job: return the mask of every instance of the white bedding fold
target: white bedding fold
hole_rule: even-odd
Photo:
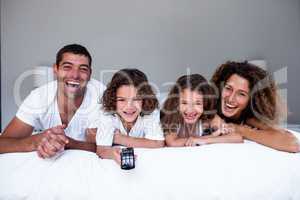
[[[128,171],[124,171],[112,161],[99,159],[96,154],[83,151],[71,150],[65,151],[59,158],[45,160],[38,158],[36,152],[26,153],[13,153],[0,155],[0,199],[10,200],[27,199],[73,199],[102,199],[106,200],[113,199],[131,200],[136,199],[182,199],[197,200],[222,199],[265,200],[300,199],[300,192],[298,188],[300,184],[300,154],[286,153],[278,151],[248,141],[243,144],[218,144],[187,148],[139,149],[135,149],[137,156],[136,169]]]

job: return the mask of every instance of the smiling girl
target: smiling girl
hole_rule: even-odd
[[[102,158],[109,159],[113,159],[118,163],[120,163],[120,147],[111,147],[114,145],[119,145],[129,147],[135,147],[156,148],[164,146],[164,138],[162,130],[159,123],[159,113],[157,109],[158,107],[158,101],[151,87],[145,74],[137,69],[123,69],[114,74],[114,75],[102,97],[103,111],[96,134],[97,154]]]
[[[227,127],[219,125],[223,124],[221,119],[215,113],[215,108],[214,91],[208,83],[205,78],[198,74],[194,74],[190,75],[186,75],[179,78],[176,83],[171,89],[161,111],[161,123],[165,134],[167,146],[193,146],[216,143],[231,143],[242,142],[242,138],[240,135],[233,133],[227,134],[228,132]]]

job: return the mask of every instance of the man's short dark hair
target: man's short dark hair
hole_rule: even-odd
[[[60,61],[61,62],[64,53],[71,53],[79,55],[83,55],[87,57],[89,60],[89,65],[91,68],[92,60],[91,56],[87,49],[83,46],[78,44],[70,44],[65,46],[58,51],[56,55],[56,65],[59,65]]]

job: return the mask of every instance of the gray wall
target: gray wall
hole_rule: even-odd
[[[239,60],[250,59],[266,59],[269,65],[268,70],[275,71],[284,66],[288,66],[288,83],[283,84],[281,88],[288,88],[288,103],[291,113],[289,117],[289,123],[300,123],[300,108],[296,105],[300,99],[298,95],[300,91],[298,81],[300,57],[300,0],[222,0],[154,0],[150,1],[142,0],[129,0],[125,1],[109,0],[25,0],[1,0],[1,49],[2,71],[1,75],[2,119],[3,128],[16,113],[17,107],[13,94],[13,89],[16,79],[24,72],[34,66],[41,65],[51,65],[54,61],[56,51],[64,44],[77,42],[87,46],[94,58],[94,77],[101,79],[100,71],[105,70],[118,69],[124,67],[137,67],[146,72],[150,80],[157,84],[162,92],[166,92],[168,87],[164,86],[165,82],[173,81],[180,75],[186,73],[188,67],[191,73],[199,72],[209,78],[216,66],[229,59]],[[32,82],[29,76],[22,85],[22,97],[26,96],[33,87]],[[112,76],[108,73],[105,77],[104,83]]]

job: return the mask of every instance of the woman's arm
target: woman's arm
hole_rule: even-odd
[[[159,148],[164,147],[165,144],[164,140],[152,140],[144,138],[140,138],[128,136],[117,132],[115,132],[114,137],[114,143],[128,147],[132,147],[151,148]]]
[[[300,144],[298,139],[291,133],[290,132],[280,128],[274,128],[267,125],[255,119],[250,119],[248,120],[247,120],[246,124],[257,129],[252,129],[248,127],[239,125],[236,125],[239,134],[244,138],[250,140],[277,150],[289,152],[293,153],[300,152]]]

